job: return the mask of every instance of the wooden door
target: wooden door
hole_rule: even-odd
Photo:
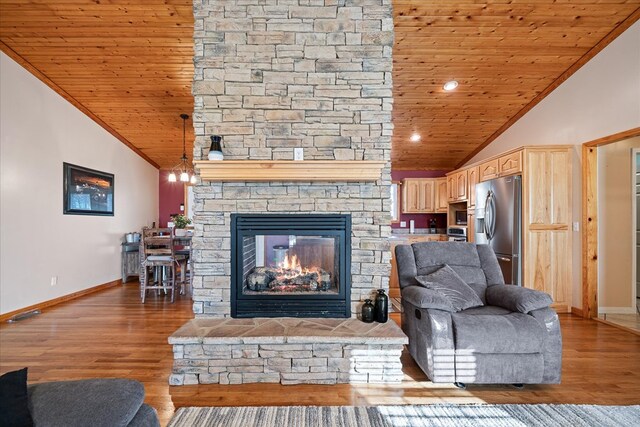
[[[420,212],[425,213],[434,213],[436,209],[435,208],[435,194],[434,179],[424,179],[420,181],[419,189],[420,187],[420,195],[419,208]]]
[[[478,173],[479,177],[479,181],[481,182],[496,178],[498,177],[498,159],[494,159],[483,163],[479,166],[479,171]]]
[[[522,151],[519,151],[502,156],[498,160],[498,172],[500,176],[512,175],[522,172]]]
[[[448,193],[447,178],[438,178],[435,182],[436,188],[435,193],[436,191],[436,212],[441,213],[448,213]]]
[[[523,202],[523,286],[549,293],[554,301],[553,307],[560,312],[567,312],[571,310],[572,264],[571,202],[571,159],[569,149],[526,149],[524,153]]]
[[[448,176],[447,177],[447,186],[448,200],[449,202],[453,202],[457,201],[457,175],[458,174],[454,173]]]
[[[468,188],[468,171],[464,170],[456,174],[456,201],[463,201],[467,200]]]
[[[468,169],[468,209],[472,209],[475,208],[476,202],[476,191],[475,187],[478,182],[479,169],[477,166],[472,168]]]
[[[571,267],[572,263],[570,245],[570,236],[568,232],[563,230],[536,230],[529,233],[525,250],[524,284],[529,288],[548,293],[554,299],[553,307],[560,312],[569,312],[571,305]]]
[[[419,213],[420,186],[419,180],[413,179],[404,179],[402,187],[402,213]]]
[[[467,241],[473,243],[475,240],[475,235],[474,237],[475,229],[475,211],[473,210],[468,210],[467,213]]]

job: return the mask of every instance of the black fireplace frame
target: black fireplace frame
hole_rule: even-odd
[[[231,317],[236,318],[273,317],[301,317],[350,318],[351,314],[351,215],[333,214],[231,214]],[[340,262],[338,276],[340,281],[337,294],[283,295],[247,295],[242,293],[243,281],[243,263],[241,245],[244,237],[254,235],[282,235],[284,234],[307,235],[332,235],[338,237]]]

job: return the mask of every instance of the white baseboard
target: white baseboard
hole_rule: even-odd
[[[598,313],[601,314],[635,314],[636,312],[636,308],[634,307],[598,307]]]

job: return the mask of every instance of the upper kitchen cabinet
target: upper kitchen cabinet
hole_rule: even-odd
[[[447,175],[448,200],[450,203],[463,202],[467,200],[468,194],[468,172],[469,171],[465,170],[453,172]]]
[[[476,205],[476,193],[475,189],[476,185],[479,181],[479,167],[475,166],[468,169],[468,175],[467,179],[468,183],[468,209],[473,209]]]
[[[498,172],[500,176],[512,175],[517,174],[522,172],[522,150],[521,150],[501,156],[498,160]]]
[[[439,178],[435,180],[436,206],[436,213],[448,213],[448,197],[447,178]]]
[[[494,159],[483,162],[479,167],[479,181],[481,182],[493,179],[499,177],[498,166],[498,159]]]
[[[430,178],[407,178],[403,180],[402,197],[402,209],[403,213],[436,213],[436,179]]]

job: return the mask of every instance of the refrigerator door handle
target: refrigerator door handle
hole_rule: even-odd
[[[495,217],[495,196],[493,192],[489,191],[486,202],[485,207],[485,233],[489,241],[494,237],[495,233],[495,228],[496,224]]]
[[[489,203],[491,196],[491,192],[489,191],[486,197],[484,209],[484,217],[483,226],[484,230],[483,231],[487,240],[491,239],[489,230],[488,226],[490,218],[489,219],[488,212]]]
[[[497,259],[501,261],[507,262],[511,262],[511,259],[506,257],[497,256]]]

